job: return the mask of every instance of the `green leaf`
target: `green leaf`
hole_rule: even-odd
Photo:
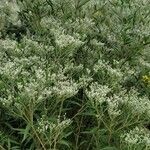
[[[72,131],[64,135],[65,139],[66,138],[72,134]]]
[[[22,141],[23,143],[25,140],[28,136],[29,131],[31,127],[29,124],[25,127],[27,128],[25,129],[23,134],[24,134]]]
[[[58,143],[66,146],[69,148],[70,148],[70,146],[69,142],[65,141],[66,140],[62,140]]]
[[[78,8],[80,8],[90,1],[91,0],[83,0],[79,2],[79,4]]]

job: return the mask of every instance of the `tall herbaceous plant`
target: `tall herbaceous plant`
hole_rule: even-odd
[[[150,150],[150,8],[150,4],[149,0],[0,0],[0,149],[5,150],[109,150]]]

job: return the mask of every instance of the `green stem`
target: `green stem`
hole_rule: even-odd
[[[0,145],[1,150],[7,150],[2,146]]]

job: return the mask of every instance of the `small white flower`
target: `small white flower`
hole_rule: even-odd
[[[106,97],[107,93],[110,92],[111,89],[107,86],[98,84],[99,83],[92,83],[90,87],[90,90],[86,90],[86,93],[89,99],[98,101],[100,104],[105,101],[106,101],[107,98]]]

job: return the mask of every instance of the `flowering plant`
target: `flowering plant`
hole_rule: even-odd
[[[150,149],[150,57],[149,47],[150,41],[150,21],[149,12],[150,4],[148,0],[80,0],[1,0],[0,9],[0,149],[17,150],[27,149],[32,150],[84,150],[146,150]]]

